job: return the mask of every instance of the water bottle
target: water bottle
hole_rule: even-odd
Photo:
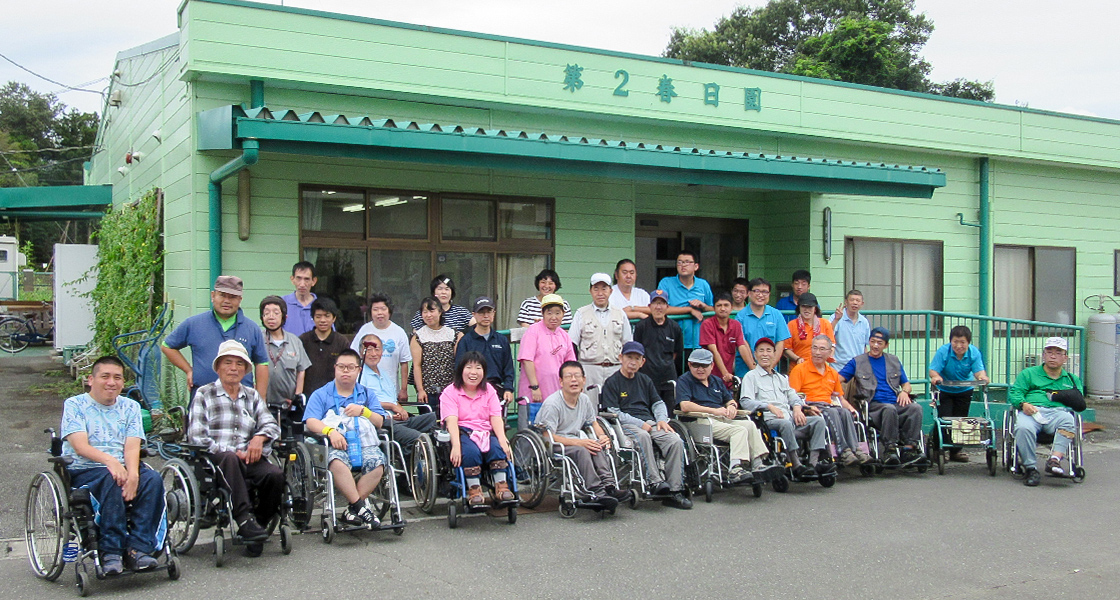
[[[363,463],[362,451],[359,430],[359,424],[358,417],[353,417],[352,426],[347,429],[345,435],[350,462],[352,468],[357,469],[362,467]]]

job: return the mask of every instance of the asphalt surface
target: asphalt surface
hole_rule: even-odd
[[[1120,586],[1116,499],[1120,494],[1120,444],[1113,433],[1120,409],[1112,404],[1095,406],[1108,431],[1094,433],[1086,445],[1088,477],[1083,485],[1047,478],[1039,488],[1027,488],[1003,472],[992,478],[980,462],[950,465],[945,476],[905,474],[867,478],[846,475],[830,490],[815,484],[794,484],[786,495],[768,490],[757,500],[745,488],[719,492],[711,505],[700,500],[692,511],[680,511],[649,502],[604,518],[582,510],[574,520],[562,519],[555,510],[522,515],[515,526],[485,515],[462,519],[458,529],[449,531],[444,518],[416,519],[421,514],[411,509],[409,526],[401,538],[387,533],[342,534],[328,547],[317,534],[297,535],[291,556],[281,556],[275,537],[261,558],[249,559],[234,549],[221,569],[214,568],[209,532],[203,532],[198,545],[183,558],[184,578],[172,583],[161,573],[94,583],[93,594],[126,598],[352,598],[372,596],[513,598],[531,596],[581,598],[647,597],[718,598],[741,594],[759,597],[820,599],[915,598],[1112,598]],[[40,448],[29,451],[23,437],[40,423],[10,430],[9,374],[16,365],[0,358],[0,422],[2,457],[3,538],[22,536],[23,496],[32,474],[45,466]],[[21,540],[7,540],[0,548],[0,598],[71,598],[76,593],[72,568],[53,584],[36,579],[29,570]],[[49,422],[58,419],[50,402],[28,403]]]

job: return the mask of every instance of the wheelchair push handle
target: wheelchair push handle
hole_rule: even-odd
[[[49,434],[51,442],[50,443],[50,451],[51,456],[57,457],[62,455],[63,439],[57,435],[55,428],[45,428],[43,433]]]
[[[977,380],[946,380],[941,381],[938,385],[942,387],[968,387],[985,388],[989,385],[988,382]]]

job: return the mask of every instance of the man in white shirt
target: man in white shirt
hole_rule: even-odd
[[[643,289],[635,287],[636,277],[636,265],[631,259],[622,259],[616,265],[614,276],[616,283],[612,288],[612,292],[609,298],[609,305],[622,309],[629,319],[643,319],[651,315],[648,307],[650,302],[650,295]]]

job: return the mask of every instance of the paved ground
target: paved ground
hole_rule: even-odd
[[[184,557],[185,578],[173,584],[160,574],[100,583],[93,592],[128,598],[226,598],[235,589],[239,598],[392,596],[513,598],[534,595],[582,598],[641,596],[720,598],[735,590],[763,597],[844,599],[1110,597],[1120,585],[1115,499],[1120,493],[1120,444],[1114,433],[1120,409],[1114,404],[1096,406],[1107,431],[1094,433],[1086,446],[1089,477],[1081,486],[1045,478],[1042,487],[1030,490],[1003,473],[992,479],[979,464],[951,465],[945,477],[935,474],[843,479],[832,489],[796,484],[787,495],[767,491],[757,500],[737,489],[718,494],[714,502],[684,513],[649,503],[604,519],[583,512],[573,520],[561,519],[555,511],[523,515],[515,526],[484,516],[462,521],[458,530],[448,531],[445,519],[412,520],[401,539],[388,534],[343,535],[331,546],[324,546],[317,535],[296,536],[294,554],[281,557],[274,542],[260,560],[233,555],[220,571],[213,566],[208,541]],[[12,400],[13,379],[32,378],[45,369],[35,361],[25,364],[0,357],[1,499],[3,503],[3,538],[21,535],[24,491],[32,473],[42,468],[42,454],[29,431],[56,420],[60,401]],[[21,542],[6,542],[6,559],[0,559],[0,598],[73,598],[73,571],[67,571],[56,584],[39,581],[29,573]],[[17,406],[42,417],[21,419]]]

